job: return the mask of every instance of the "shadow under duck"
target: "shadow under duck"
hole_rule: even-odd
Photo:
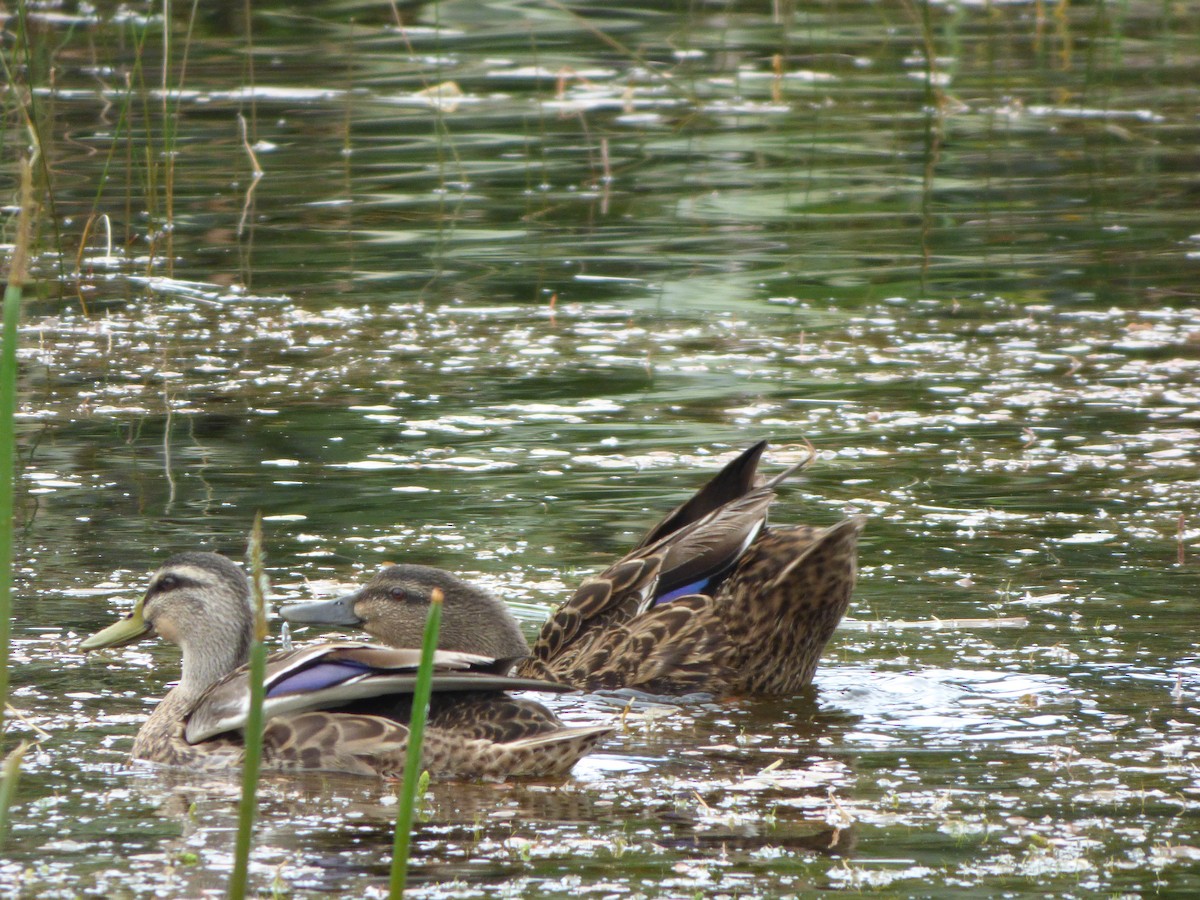
[[[211,770],[240,766],[244,751],[242,734],[249,710],[249,681],[246,665],[254,631],[248,579],[232,561],[213,553],[190,552],[173,556],[153,575],[146,592],[129,615],[81,643],[83,651],[122,646],[154,633],[181,646],[182,677],[139,728],[132,756],[166,764]],[[390,777],[402,775],[408,740],[408,721],[420,652],[356,643],[332,643],[270,654],[267,664],[263,763],[265,769],[330,771]],[[542,704],[509,696],[507,690],[568,691],[569,686],[502,674],[512,662],[474,654],[439,651],[435,656],[434,692],[422,748],[422,765],[434,775],[463,778],[544,777],[564,774],[612,729],[607,727],[566,727]]]
[[[445,596],[441,649],[505,657],[525,656],[513,669],[516,676],[557,680],[587,690],[627,688],[662,694],[705,692],[721,695],[775,697],[792,695],[810,685],[821,653],[847,609],[856,578],[858,537],[867,519],[857,515],[828,527],[767,525],[767,512],[779,483],[811,463],[813,456],[766,481],[756,474],[766,441],[746,449],[689,499],[656,524],[630,554],[586,582],[547,620],[530,651],[512,614],[501,601],[441,570],[409,564],[385,568],[359,591],[331,600],[285,607],[280,612],[290,622],[358,627],[393,647],[417,646],[433,588],[440,588]]]

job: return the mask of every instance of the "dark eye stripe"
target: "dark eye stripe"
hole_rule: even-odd
[[[181,588],[194,587],[198,586],[198,582],[192,579],[186,577],[173,574],[168,574],[157,580],[151,587],[151,592],[156,593],[176,590]]]

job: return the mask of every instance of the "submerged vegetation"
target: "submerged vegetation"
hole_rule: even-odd
[[[436,784],[425,794],[405,867],[392,787],[331,776],[250,778],[258,824],[234,881],[251,893],[381,895],[401,888],[427,897],[574,894],[793,896],[834,888],[901,896],[948,892],[1190,894],[1199,889],[1198,666],[1191,587],[1200,500],[1194,152],[1200,138],[1200,9],[1158,1],[984,4],[850,1],[833,4],[567,5],[454,2],[406,4],[78,7],[17,2],[1,25],[6,355],[12,402],[13,546],[12,687],[4,750],[29,740],[0,868],[4,891],[39,896],[205,894],[229,889],[238,801],[235,784],[130,766],[128,750],[170,651],[127,650],[119,660],[83,660],[76,643],[141,586],[143,561],[198,548],[240,553],[246,524],[260,508],[276,598],[326,596],[389,561],[448,567],[507,600],[529,637],[570,589],[627,551],[655,518],[736,447],[812,439],[820,457],[805,478],[780,493],[778,521],[830,522],[868,514],[850,625],[833,638],[811,695],[783,703],[588,695],[555,703],[563,721],[618,720],[621,732],[562,783]],[[12,794],[19,751],[6,762],[0,797]],[[30,279],[21,285],[21,235],[30,234]],[[28,197],[16,173],[33,160]]]

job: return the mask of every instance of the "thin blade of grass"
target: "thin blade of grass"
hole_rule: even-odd
[[[23,287],[28,277],[28,254],[31,238],[32,206],[32,166],[24,159],[20,165],[20,208],[14,245],[9,267],[9,279],[4,293],[2,317],[3,331],[0,341],[0,733],[3,728],[3,718],[8,696],[12,595],[15,431],[14,418],[16,403],[17,373],[16,353]]]
[[[266,643],[267,630],[265,604],[266,582],[263,567],[262,538],[262,518],[260,513],[255,517],[249,544],[250,575],[255,624],[249,666],[250,705],[244,735],[245,750],[243,764],[243,774],[234,865],[229,888],[229,897],[233,900],[242,900],[247,894],[249,861],[257,806],[256,790],[261,767],[266,658],[267,654]]]
[[[412,829],[419,778],[424,728],[431,694],[434,654],[437,645],[444,596],[441,590],[435,588],[431,595],[431,601],[424,634],[417,680],[414,690],[404,773],[398,804],[391,872],[389,898],[399,900],[405,891]]]

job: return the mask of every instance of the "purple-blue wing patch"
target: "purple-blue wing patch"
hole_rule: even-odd
[[[709,578],[705,578],[672,590],[654,599],[654,605],[667,603],[680,597],[692,594],[705,594],[710,586],[713,579]]]
[[[351,661],[324,661],[290,674],[271,685],[265,696],[273,698],[286,695],[319,690],[337,685],[360,675],[369,670],[369,666]]]

